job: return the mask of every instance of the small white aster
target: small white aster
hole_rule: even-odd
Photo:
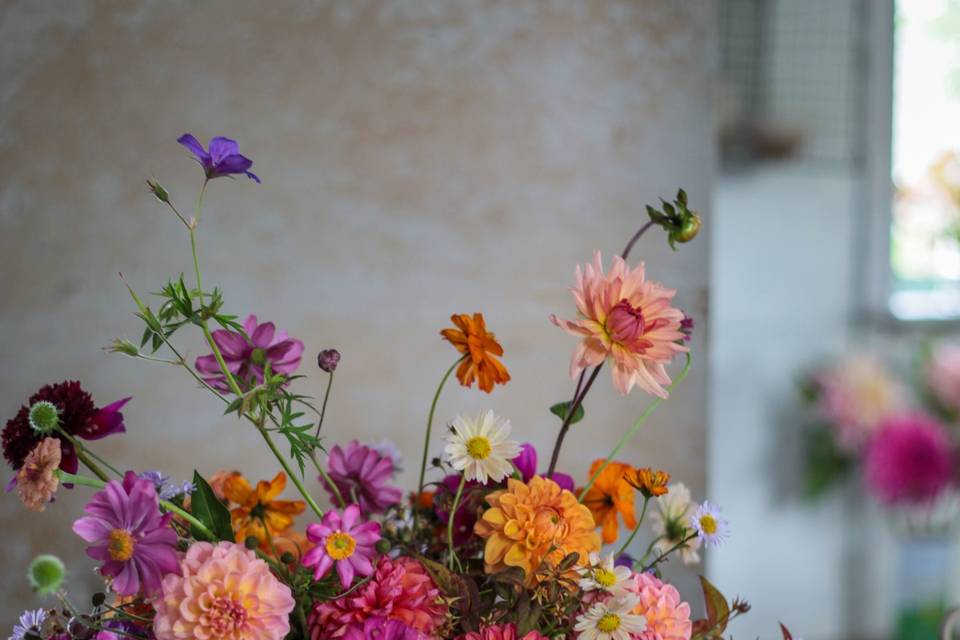
[[[696,532],[699,538],[703,540],[706,546],[718,546],[723,543],[730,533],[727,521],[720,516],[720,508],[705,500],[697,509],[690,520],[691,525]]]
[[[632,574],[631,570],[624,566],[615,566],[615,558],[612,552],[602,560],[598,553],[590,552],[588,565],[577,569],[580,576],[579,585],[583,591],[600,591],[616,595],[624,593]]]
[[[611,598],[606,601],[593,604],[587,611],[576,618],[574,630],[578,632],[577,640],[629,640],[637,634],[642,633],[646,627],[646,617],[632,613],[640,601],[638,597],[631,593]]]
[[[507,439],[510,434],[511,426],[509,421],[496,415],[491,411],[478,415],[476,419],[469,419],[459,415],[454,419],[444,452],[448,461],[455,470],[463,472],[467,481],[473,480],[485,485],[490,480],[497,482],[510,475],[514,468],[511,460],[520,454],[521,448],[517,441]]]

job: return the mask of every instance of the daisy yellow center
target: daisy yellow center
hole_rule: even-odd
[[[717,520],[710,514],[702,515],[699,521],[701,528],[705,534],[712,535],[716,533],[718,528]]]
[[[607,588],[612,587],[616,582],[616,574],[611,570],[601,567],[594,568],[594,581],[601,586]]]
[[[596,625],[598,630],[602,632],[609,633],[617,630],[621,625],[621,619],[619,615],[612,613],[607,613],[600,618]]]
[[[466,446],[467,452],[473,459],[484,460],[490,456],[492,449],[490,441],[486,437],[480,436],[475,436],[467,441]]]
[[[133,536],[127,531],[123,529],[117,528],[111,531],[108,537],[108,551],[111,557],[114,561],[125,562],[129,560],[133,555],[135,544]]]
[[[326,550],[329,556],[334,560],[344,560],[352,556],[356,547],[356,541],[352,536],[346,533],[338,531],[328,536],[325,545]]]
[[[207,613],[208,624],[215,637],[227,637],[236,631],[241,630],[247,621],[248,611],[242,604],[228,597],[220,596],[213,601]]]

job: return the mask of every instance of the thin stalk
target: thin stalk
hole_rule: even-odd
[[[598,375],[604,363],[602,363],[594,368],[584,388],[578,393],[576,393],[567,411],[556,440],[547,473],[547,477],[551,477],[555,470],[558,462],[559,455],[563,442],[572,422],[573,417],[576,411],[582,404],[583,399],[589,391]],[[583,378],[584,370],[578,383],[578,391]]]
[[[193,527],[199,531],[210,541],[217,541],[217,536],[200,521],[191,514],[170,501],[164,500],[160,500],[161,507],[168,512],[172,512],[189,522]]]
[[[78,459],[95,475],[101,480],[105,482],[109,480],[109,476],[88,456],[86,451],[79,448],[76,452]]]
[[[318,421],[315,437],[319,438],[320,431],[323,423],[334,376],[334,372],[330,371]]]
[[[657,542],[664,538],[664,535],[660,535],[651,540],[646,549],[644,553],[640,558],[639,561],[641,564],[645,562],[648,556],[649,556]]]
[[[448,519],[447,534],[447,540],[449,551],[448,566],[452,571],[455,563],[459,567],[460,563],[454,548],[453,533],[455,515],[460,502],[466,481],[465,473],[462,473],[460,480],[450,511]]]
[[[82,451],[117,475],[121,477],[125,475],[103,458],[99,456],[89,449],[79,440],[64,430],[58,425],[55,429],[69,441],[70,441],[78,452],[78,458],[79,456],[79,452]]]
[[[664,401],[659,397],[653,400],[622,437],[615,447],[607,456],[581,492],[579,499],[582,503],[584,497],[592,487],[596,480],[607,466],[616,456],[619,452],[636,434],[642,426],[659,405]],[[685,365],[680,373],[667,388],[668,393],[673,391],[687,376],[692,362],[692,355],[687,351]]]
[[[644,500],[640,516],[636,525],[628,538],[616,554],[615,558],[624,554],[636,536],[643,522],[650,498],[644,495]]]
[[[331,489],[341,507],[342,508],[346,508],[347,504],[338,487],[326,471],[321,467],[314,454],[311,450],[310,458],[319,474],[323,480]]]
[[[257,429],[270,449],[278,460],[298,490],[307,502],[318,518],[322,518],[324,513],[312,496],[307,490],[300,479],[294,472],[287,461],[278,449],[270,436],[268,431],[260,424]]]
[[[432,424],[437,404],[442,390],[449,377],[456,367],[468,356],[464,355],[451,365],[442,378],[433,398],[428,415],[427,423],[419,477],[417,496],[423,492],[426,466],[432,429]]]
[[[662,562],[671,554],[685,545],[698,536],[694,533],[681,539],[681,540],[662,554],[653,560],[650,564],[644,566],[639,573],[645,573],[656,566],[658,564]]]

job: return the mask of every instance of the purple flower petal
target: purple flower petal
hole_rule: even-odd
[[[214,165],[218,165],[229,156],[239,154],[239,146],[236,141],[225,137],[219,136],[211,139],[209,146],[209,153]]]
[[[206,168],[210,164],[211,158],[198,140],[193,135],[188,133],[181,136],[176,141],[188,149],[201,163]]]

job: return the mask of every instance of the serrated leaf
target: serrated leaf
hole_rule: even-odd
[[[724,632],[730,612],[728,602],[721,592],[708,581],[704,576],[700,576],[700,580],[705,602],[707,615],[708,628],[718,636]]]
[[[235,537],[232,526],[230,513],[226,506],[219,500],[206,480],[195,470],[193,480],[196,489],[191,497],[191,514],[204,525],[220,540],[233,542]],[[204,535],[193,527],[193,535],[199,539],[203,539]]]
[[[561,421],[565,420],[571,403],[567,401],[552,405],[550,408],[550,412],[559,417]],[[585,414],[582,402],[577,408],[569,424],[575,424],[583,419]]]

